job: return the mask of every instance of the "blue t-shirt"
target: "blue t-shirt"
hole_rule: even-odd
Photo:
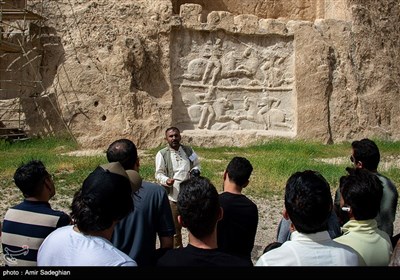
[[[127,216],[118,223],[114,229],[113,235],[111,240],[115,247],[127,254],[137,262],[138,266],[149,266],[155,264],[156,242],[157,234],[162,237],[167,236],[173,236],[175,232],[175,228],[167,194],[165,188],[157,184],[143,181],[142,186],[137,192],[133,194],[134,206],[134,210]]]

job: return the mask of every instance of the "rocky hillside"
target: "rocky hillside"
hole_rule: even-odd
[[[400,6],[397,0],[368,1],[358,0],[288,0],[276,1],[258,0],[244,1],[124,0],[78,0],[40,1],[28,1],[29,8],[44,16],[43,20],[31,20],[23,35],[18,35],[13,28],[3,28],[3,39],[15,42],[22,36],[24,44],[21,53],[5,53],[1,51],[0,69],[7,69],[7,79],[14,83],[0,82],[0,86],[6,94],[0,96],[0,105],[10,108],[20,108],[24,127],[31,135],[70,134],[85,148],[102,148],[116,138],[124,137],[132,139],[141,148],[155,147],[163,143],[164,130],[171,125],[180,127],[187,142],[203,146],[232,145],[242,146],[274,137],[310,139],[328,143],[350,140],[366,136],[400,140],[399,87],[400,67],[399,60]],[[3,119],[9,119],[12,111],[1,114]]]

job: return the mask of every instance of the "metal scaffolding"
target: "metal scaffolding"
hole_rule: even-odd
[[[34,79],[25,76],[26,67],[30,67],[31,61],[29,57],[29,51],[26,47],[27,40],[30,35],[30,24],[32,21],[41,22],[44,18],[38,13],[28,9],[27,0],[0,0],[0,139],[23,139],[27,138],[27,134],[24,115],[21,109],[20,99],[25,92],[27,88],[42,86],[42,82],[40,79],[40,75],[34,74]],[[35,0],[36,4],[41,2]],[[31,70],[35,70],[32,66]]]

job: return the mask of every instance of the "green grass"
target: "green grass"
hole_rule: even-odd
[[[339,165],[326,163],[319,161],[320,158],[347,157],[349,143],[332,146],[309,142],[285,140],[280,139],[271,141],[261,145],[239,148],[235,147],[229,148],[224,148],[204,149],[197,147],[194,148],[202,158],[201,165],[204,170],[203,174],[208,177],[214,182],[218,182],[217,187],[221,187],[222,181],[221,176],[226,165],[233,156],[242,156],[248,158],[253,165],[254,169],[251,179],[251,183],[245,191],[249,194],[264,197],[275,194],[282,195],[287,178],[294,172],[309,169],[316,170],[322,173],[333,186],[337,185],[338,179],[344,172],[345,164]]]
[[[60,196],[73,196],[74,192],[77,190],[84,179],[97,165],[104,163],[107,160],[102,156],[84,157],[68,156],[67,153],[78,149],[76,143],[68,139],[58,138],[46,138],[44,139],[32,139],[24,141],[11,143],[4,141],[0,141],[0,181],[3,188],[15,188],[12,179],[12,177],[17,167],[23,163],[33,159],[40,159],[45,165],[48,171],[54,175],[57,191]]]
[[[329,182],[333,192],[337,187],[340,176],[345,175],[345,167],[350,166],[349,156],[351,151],[351,146],[349,142],[331,145],[326,145],[315,142],[278,139],[258,145],[246,147],[221,147],[211,148],[193,147],[200,157],[203,176],[209,177],[219,191],[222,191],[222,178],[224,169],[233,156],[242,156],[248,158],[254,167],[250,185],[245,189],[245,193],[258,197],[267,197],[273,195],[282,195],[286,181],[293,172],[309,169],[319,171]],[[79,149],[76,143],[69,139],[48,138],[44,139],[33,139],[20,142],[9,143],[4,141],[0,141],[0,181],[3,191],[19,193],[12,180],[15,169],[22,163],[34,158],[42,160],[50,172],[54,174],[58,197],[71,198],[86,177],[97,165],[106,163],[105,154],[94,156],[73,156],[66,154]],[[144,180],[154,181],[154,161],[155,155],[159,148],[155,148],[140,152],[140,173]],[[392,142],[376,140],[381,152],[381,167],[387,161],[395,159],[400,160],[400,142]],[[400,186],[400,172],[398,166],[379,171],[392,179],[396,185]]]

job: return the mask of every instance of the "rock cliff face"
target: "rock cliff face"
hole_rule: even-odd
[[[0,50],[1,87],[0,106],[18,109],[25,128],[33,135],[70,134],[84,147],[98,148],[104,147],[117,138],[130,138],[141,148],[155,147],[164,143],[164,130],[171,125],[181,129],[185,141],[195,145],[211,146],[232,145],[242,146],[274,137],[309,139],[330,143],[365,137],[373,137],[400,140],[399,80],[400,76],[399,56],[400,6],[395,0],[370,1],[356,0],[293,0],[271,1],[264,0],[234,1],[200,1],[167,0],[109,1],[62,0],[58,1],[28,1],[29,8],[40,13],[46,19],[30,21],[24,34],[17,35],[14,28],[3,28],[3,40],[17,42],[19,38],[24,38],[21,53],[10,53]],[[5,125],[10,125],[6,120],[13,117],[11,112],[3,112],[0,118]]]

